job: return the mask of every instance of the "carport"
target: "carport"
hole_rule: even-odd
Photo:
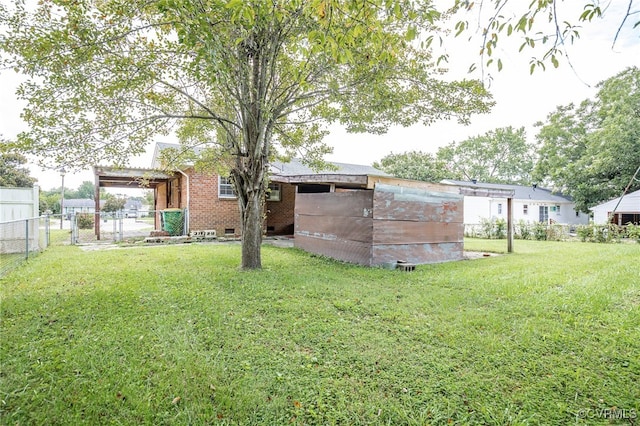
[[[154,189],[154,206],[157,205],[157,187],[162,184],[167,185],[170,180],[175,178],[174,174],[158,171],[153,169],[135,168],[121,168],[102,166],[94,166],[95,184],[95,218],[94,225],[96,238],[100,241],[100,188],[114,187],[119,188],[129,188]],[[157,230],[159,226],[159,219],[157,213],[154,217],[154,225]]]

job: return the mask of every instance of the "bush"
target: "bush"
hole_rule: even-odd
[[[579,237],[582,242],[608,243],[613,242],[620,242],[621,236],[622,238],[621,228],[615,224],[601,225],[589,224],[591,225],[583,225],[578,227],[576,231]]]
[[[496,239],[506,239],[507,224],[506,220],[501,218],[497,219],[494,223],[494,234]]]
[[[547,226],[544,224],[540,222],[536,222],[533,226],[532,233],[533,239],[539,241],[546,241],[547,239]]]
[[[94,226],[94,214],[92,213],[80,213],[76,215],[76,217],[77,225],[79,229],[92,229]]]
[[[480,218],[480,230],[479,235],[481,238],[485,238],[490,239],[493,237],[493,223],[491,219],[484,218]]]
[[[526,240],[531,239],[532,234],[531,229],[531,225],[527,222],[521,219],[522,220],[519,220],[515,227],[515,237],[521,239]]]
[[[637,243],[640,243],[640,225],[635,225],[631,223],[627,224],[627,237],[631,239],[635,239]]]

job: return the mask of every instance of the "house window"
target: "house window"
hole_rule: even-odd
[[[281,201],[281,185],[278,183],[270,183],[268,187],[267,200],[268,201]]]
[[[502,203],[498,203],[497,207],[498,209],[498,214],[501,215],[502,213]]]
[[[523,207],[523,215],[528,215],[528,204],[524,204]]]
[[[561,213],[560,208],[562,207],[559,205],[554,206],[556,207],[556,215],[560,215]]]
[[[235,193],[232,185],[228,178],[220,176],[218,186],[219,194],[219,198],[237,198]]]

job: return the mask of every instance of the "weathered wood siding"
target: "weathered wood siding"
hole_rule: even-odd
[[[362,265],[382,265],[400,260],[421,264],[461,259],[463,255],[463,197],[456,194],[435,192],[417,188],[409,188],[392,185],[377,184],[374,190],[365,190],[312,194],[296,194],[295,221],[295,246],[305,250]]]
[[[310,252],[324,255],[349,262],[370,266],[372,233],[373,228],[372,215],[373,191],[367,190],[358,191],[306,194],[296,193],[295,218],[295,246]]]

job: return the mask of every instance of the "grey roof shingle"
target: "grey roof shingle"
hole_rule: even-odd
[[[328,162],[337,168],[334,170],[315,170],[303,164],[300,159],[294,158],[289,162],[281,162],[277,161],[270,164],[271,172],[276,175],[285,176],[312,175],[316,174],[335,175],[362,175],[385,176],[391,176],[382,171],[371,166],[333,162]]]
[[[311,168],[303,164],[300,159],[294,158],[289,162],[274,161],[269,165],[272,173],[277,175],[284,176],[313,175],[317,174],[336,175],[361,175],[384,176],[392,176],[384,172],[371,166],[344,163],[330,162],[326,162],[336,166],[336,170],[325,170],[315,171]],[[180,144],[157,142],[152,162],[154,167],[158,167],[158,156],[163,149],[170,148],[180,149]],[[194,147],[194,151],[197,155],[200,149]]]

